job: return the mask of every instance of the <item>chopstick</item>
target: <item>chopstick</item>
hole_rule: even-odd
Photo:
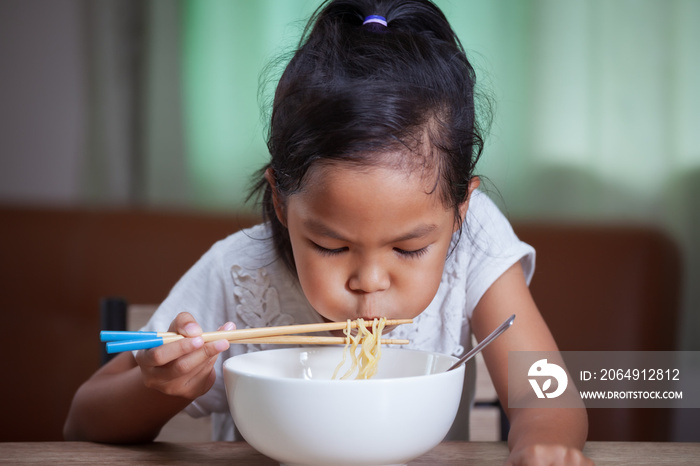
[[[295,334],[346,329],[348,322],[331,322],[329,323],[292,325],[284,326],[241,329],[226,331],[205,332],[201,335],[205,342],[225,339],[232,343],[259,344],[345,344],[346,337],[292,336]],[[184,336],[173,332],[138,332],[102,331],[100,335],[101,341],[107,342],[106,349],[108,353],[146,349],[159,346],[185,338]],[[399,319],[395,320],[387,320],[385,324],[389,326],[413,323],[412,319]],[[409,340],[391,340],[381,339],[382,344],[408,344]],[[350,321],[350,328],[357,328],[357,321]],[[374,321],[365,321],[364,326],[371,326]]]
[[[347,340],[345,337],[325,337],[282,335],[284,336],[262,337],[233,341],[230,343],[243,344],[313,344],[326,345],[345,344]],[[380,344],[388,344],[403,345],[411,343],[406,339],[380,339]]]
[[[225,331],[204,332],[202,336],[205,341],[212,341],[220,339],[225,339],[229,341],[234,341],[247,338],[254,338],[266,336],[274,336],[305,333],[310,333],[335,330],[342,330],[347,328],[347,322],[329,322],[327,323],[307,324],[280,326],[240,329]],[[127,340],[147,338],[167,338],[171,341],[175,341],[186,337],[173,332],[134,332],[112,331],[101,331],[101,341],[108,341]],[[394,320],[387,320],[385,325],[390,326],[413,323],[413,319],[398,319]],[[357,321],[350,321],[351,328],[357,328]],[[372,325],[374,321],[365,321],[364,324],[367,328]]]
[[[321,345],[341,345],[346,343],[346,337],[330,337],[308,336],[284,335],[280,336],[276,336],[240,339],[229,342],[233,344],[280,344]],[[154,339],[128,340],[111,341],[106,343],[106,352],[109,354],[157,347],[178,340],[168,340],[164,338],[158,338]],[[380,344],[389,344],[400,345],[409,344],[410,340],[400,339],[380,339]]]

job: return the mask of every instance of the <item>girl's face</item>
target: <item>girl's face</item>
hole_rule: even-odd
[[[434,177],[423,177],[420,169],[410,173],[405,170],[382,167],[356,167],[346,164],[320,165],[311,169],[304,190],[287,198],[284,209],[277,208],[280,219],[288,228],[299,280],[306,297],[315,310],[328,320],[337,321],[379,318],[413,318],[420,314],[429,304],[437,292],[453,233],[457,228],[453,210],[444,207],[434,189]],[[460,210],[464,216],[467,205],[466,201]]]

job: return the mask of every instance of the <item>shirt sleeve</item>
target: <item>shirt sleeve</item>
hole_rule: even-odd
[[[180,279],[143,329],[147,331],[163,331],[167,330],[174,318],[181,312],[187,312],[191,314],[205,331],[214,331],[228,320],[227,311],[227,287],[222,259],[224,247],[224,242],[219,242],[203,255]],[[214,412],[223,412],[227,410],[227,404],[222,377],[222,362],[229,355],[225,351],[218,359],[215,365],[217,376],[215,384],[208,392],[194,401],[186,408],[186,412],[194,417],[204,416]]]
[[[509,222],[489,197],[481,191],[475,191],[472,196],[463,231],[463,236],[460,241],[467,250],[468,258],[468,267],[466,279],[466,304],[467,314],[470,319],[471,314],[485,292],[502,274],[514,264],[520,260],[528,286],[534,273],[535,263],[535,249],[518,238]]]
[[[178,281],[165,299],[159,306],[152,317],[143,329],[149,331],[165,331],[180,312],[187,312],[193,315],[204,331],[214,330],[225,322],[225,286],[221,263],[220,243],[218,243],[204,254]]]

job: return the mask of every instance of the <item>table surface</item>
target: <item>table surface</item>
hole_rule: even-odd
[[[85,442],[0,442],[0,463],[15,464],[135,464],[225,464],[248,465],[278,465],[275,461],[262,455],[244,442],[164,443],[159,442],[142,445],[108,445]],[[588,442],[583,451],[599,465],[700,465],[700,443],[609,442]],[[443,465],[456,464],[503,465],[509,451],[505,442],[443,442],[428,453],[407,464],[412,465]]]

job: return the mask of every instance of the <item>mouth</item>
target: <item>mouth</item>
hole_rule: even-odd
[[[339,337],[345,337],[344,330],[333,330],[329,332],[334,336]],[[382,335],[387,334],[393,330],[398,326],[396,325],[389,326],[385,326],[382,331]],[[380,317],[360,317],[365,321],[371,322],[375,319],[380,319]],[[323,316],[324,321],[328,322],[332,322],[332,321],[324,317]],[[355,335],[357,331],[356,329],[352,329],[352,334]],[[367,328],[371,331],[371,327]],[[353,320],[358,320],[356,319],[350,319]]]

